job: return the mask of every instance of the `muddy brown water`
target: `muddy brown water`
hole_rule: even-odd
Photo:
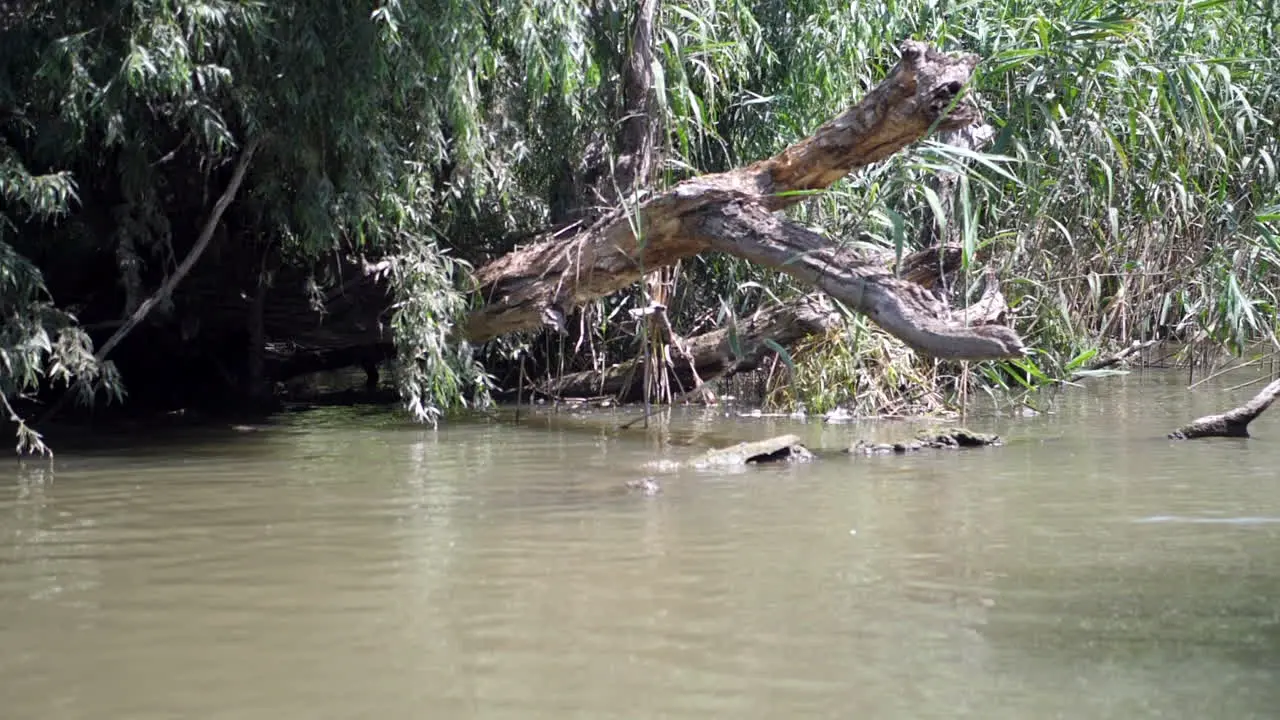
[[[709,442],[795,432],[813,447],[839,447],[856,438],[892,440],[911,434],[907,423],[837,425],[687,411],[661,427],[618,434],[608,428],[630,414],[448,425],[435,432],[397,422],[381,412],[327,410],[289,415],[249,433],[212,430],[105,436],[90,446],[64,448],[54,463],[0,464],[0,716],[8,720],[198,718],[1261,718],[1280,718],[1280,409],[1258,420],[1251,441],[1167,442],[1162,434],[1194,415],[1225,407],[1256,390],[1222,391],[1235,377],[1188,394],[1182,373],[1096,380],[1056,397],[1052,413],[1030,418],[974,416],[967,425],[1006,437],[1004,448],[837,460],[801,466],[657,474],[664,492],[652,498],[620,489],[654,458],[684,458]]]

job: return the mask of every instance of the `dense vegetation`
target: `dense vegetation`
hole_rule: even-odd
[[[19,428],[20,450],[40,444],[22,423],[63,390],[169,407],[227,397],[243,403],[272,394],[264,350],[342,344],[379,349],[379,322],[392,329],[397,382],[410,409],[423,420],[489,396],[488,369],[503,387],[520,377],[602,366],[639,352],[634,325],[621,310],[657,292],[680,333],[698,332],[800,288],[773,272],[722,256],[703,256],[627,294],[594,303],[568,322],[569,336],[529,332],[472,350],[448,333],[469,305],[467,271],[592,204],[588,189],[613,158],[634,3],[609,0],[387,0],[370,6],[320,0],[269,3],[232,0],[28,0],[0,4],[0,400]],[[656,185],[753,161],[806,134],[871,88],[894,63],[896,43],[907,36],[984,57],[972,87],[997,135],[976,157],[927,141],[810,199],[792,214],[833,236],[904,251],[940,235],[963,244],[967,268],[996,264],[1016,313],[1013,323],[1040,353],[1020,369],[983,364],[978,383],[1058,376],[1103,344],[1153,337],[1211,342],[1235,351],[1274,334],[1280,246],[1280,93],[1280,8],[1274,0],[1116,2],[991,0],[686,0],[661,3],[656,24]],[[843,402],[864,410],[938,408],[957,387],[958,368],[914,356],[861,317],[851,316],[844,330],[801,347],[773,399],[826,409]],[[197,268],[105,362],[93,351],[169,277],[195,242],[239,155],[250,143],[259,149]],[[928,182],[942,167],[960,172],[951,219],[929,211],[940,202]],[[365,266],[386,284],[335,311],[366,277]]]

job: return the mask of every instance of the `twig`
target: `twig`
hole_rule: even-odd
[[[1119,351],[1113,354],[1096,359],[1087,365],[1087,370],[1096,370],[1108,368],[1118,364],[1125,360],[1132,355],[1140,351],[1153,346],[1158,342],[1156,340],[1140,341],[1134,340],[1130,345]]]
[[[672,399],[667,407],[673,407],[694,394],[704,390],[706,383],[700,383],[690,390]],[[643,420],[647,420],[657,410],[653,408],[647,408],[643,414],[619,426],[619,430],[624,430]]]
[[[677,354],[688,363],[695,386],[695,390],[703,387],[704,383],[697,371],[696,359],[683,339],[673,329],[669,317],[664,308],[660,315],[660,321],[667,336],[669,344],[676,349]],[[703,394],[704,400],[713,400],[714,396],[707,390]],[[685,388],[681,387],[682,393],[681,398],[689,394],[683,392]],[[675,400],[671,399],[671,404],[675,404]],[[677,377],[677,382],[682,385],[679,381]]]
[[[1226,367],[1218,371],[1201,378],[1188,387],[1188,391],[1194,389],[1204,383],[1231,372],[1259,364],[1266,360],[1273,358],[1275,354],[1256,358],[1237,365]]]

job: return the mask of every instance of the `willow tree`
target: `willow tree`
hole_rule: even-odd
[[[226,373],[246,395],[261,391],[252,356],[265,343],[288,347],[298,336],[264,333],[260,316],[315,301],[328,328],[366,266],[391,282],[365,289],[381,308],[356,323],[369,326],[360,342],[394,342],[405,398],[423,419],[485,394],[486,381],[453,331],[469,312],[472,272],[553,227],[602,218],[615,198],[597,196],[623,147],[618,125],[629,116],[625,74],[641,3],[604,0],[386,1],[360,7],[332,2],[30,0],[0,5],[0,309],[5,317],[0,392],[11,416],[32,412],[77,377],[82,396],[124,382],[135,398],[158,387],[204,384],[222,393]],[[939,216],[928,180],[940,167],[958,172],[950,231],[959,235],[965,272],[999,261],[1032,344],[1077,352],[1096,341],[1189,324],[1235,344],[1270,332],[1274,315],[1276,102],[1273,83],[1277,25],[1273,3],[1162,1],[1121,7],[1085,0],[967,2],[792,0],[666,0],[655,8],[651,51],[653,151],[649,200],[701,174],[725,173],[783,151],[890,77],[904,37],[983,57],[966,91],[997,131],[992,155],[962,157],[936,142],[915,144],[787,208],[787,219],[899,255],[918,248]],[[806,283],[723,251],[683,259],[669,312],[680,331],[708,328],[717,306],[748,310],[765,294],[800,296]],[[619,340],[602,354],[618,361],[634,351],[634,338],[599,330],[644,290],[639,282],[585,306],[566,343],[553,331],[524,332],[486,345],[486,360],[537,339],[565,358],[605,336]],[[247,148],[256,148],[240,186],[197,263],[184,265]],[[148,316],[103,364],[92,353],[142,306]],[[195,268],[170,297],[155,297],[184,266]],[[918,357],[886,342],[889,353],[921,367]],[[863,330],[880,331],[856,314],[848,320]]]
[[[484,257],[488,249],[454,227],[513,226],[545,210],[533,200],[556,180],[534,153],[512,145],[551,147],[552,143],[524,142],[578,121],[581,67],[588,63],[584,24],[575,6],[553,2],[385,2],[372,7],[330,2],[257,3],[234,0],[104,0],[8,3],[0,30],[0,263],[0,308],[5,313],[0,390],[11,418],[19,419],[14,403],[48,386],[77,381],[86,398],[100,385],[121,390],[110,363],[94,363],[86,330],[105,337],[142,307],[151,309],[135,334],[149,338],[118,351],[171,374],[124,378],[132,389],[165,382],[216,383],[211,377],[183,377],[182,365],[226,343],[227,328],[211,327],[210,301],[195,292],[153,297],[181,269],[247,146],[257,149],[240,187],[196,268],[221,288],[246,298],[245,316],[285,271],[303,269],[315,295],[324,293],[322,270],[340,259],[370,261],[390,280],[392,311],[384,319],[399,350],[402,389],[416,415],[433,420],[444,408],[485,397],[486,384],[466,345],[448,341],[449,328],[467,306],[459,281],[469,257]],[[613,9],[596,26],[607,29]],[[253,333],[251,318],[237,331]],[[328,281],[340,291],[346,277]]]

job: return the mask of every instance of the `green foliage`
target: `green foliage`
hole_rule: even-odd
[[[90,402],[98,389],[119,400],[122,388],[111,364],[99,364],[94,357],[89,337],[75,325],[75,318],[54,306],[50,300],[39,270],[15,251],[7,240],[15,227],[9,217],[0,214],[0,383],[0,407],[7,421],[15,425],[18,453],[49,453],[41,435],[29,426],[13,407],[13,400],[35,392],[45,383],[74,389],[83,402]],[[63,212],[74,191],[65,175],[32,176],[10,155],[0,155],[0,199],[13,216],[53,217]]]
[[[917,380],[959,391],[957,377],[1014,390],[1071,376],[1073,361],[1091,350],[1149,337],[1202,338],[1233,350],[1272,334],[1275,324],[1277,177],[1276,10],[1273,4],[1170,1],[1116,4],[1085,0],[1028,3],[1015,0],[870,0],[663,2],[658,34],[660,113],[666,183],[697,173],[722,170],[764,157],[812,131],[879,82],[893,64],[897,44],[907,36],[984,57],[971,88],[998,134],[990,148],[972,154],[929,139],[808,199],[790,213],[841,242],[905,252],[916,250],[941,201],[929,183],[942,170],[961,174],[945,231],[964,246],[965,279],[989,263],[997,266],[1015,311],[1014,322],[1039,353],[1022,365],[988,364],[973,374],[921,360],[881,333],[886,350],[916,368]],[[786,296],[802,290],[784,276],[731,257],[704,255],[682,264],[682,277],[668,302],[668,313],[681,333],[709,329],[722,302],[736,313],[750,312],[769,293]],[[827,387],[901,406],[879,364],[854,362],[857,332],[811,344],[812,360],[798,359],[796,399],[823,406]],[[584,342],[548,342],[548,368],[581,369],[627,358],[634,353],[630,324],[613,321],[625,307],[643,303],[639,289],[589,306]],[[616,59],[625,25],[614,10],[607,34],[582,33],[598,48],[583,57]],[[615,70],[603,59],[584,72],[608,89]],[[615,108],[607,93],[593,95],[586,83],[580,98],[599,108]],[[599,125],[577,131],[599,137]],[[884,392],[851,393],[864,385]]]
[[[1273,287],[1276,266],[1261,208],[1276,201],[1278,182],[1274,159],[1280,151],[1280,102],[1272,89],[1276,76],[1276,18],[1249,3],[1158,2],[1137,5],[1124,14],[1095,3],[1067,2],[1030,13],[1016,23],[978,25],[985,45],[974,48],[992,58],[981,80],[992,105],[990,116],[1002,125],[997,147],[1014,158],[1020,186],[998,181],[979,196],[990,217],[983,223],[987,236],[1008,229],[1007,240],[994,249],[1012,272],[1042,285],[1041,304],[1057,296],[1058,314],[1072,318],[1076,332],[1127,341],[1132,337],[1152,336],[1165,327],[1191,328],[1235,351],[1273,332],[1276,320]]]
[[[1040,353],[1021,367],[993,363],[972,377],[1007,388],[1038,386],[1072,374],[1072,360],[1097,347],[1153,337],[1200,339],[1239,353],[1249,342],[1272,337],[1276,326],[1277,221],[1280,96],[1276,95],[1279,11],[1273,3],[1164,1],[1119,4],[1082,0],[1028,3],[1011,0],[884,0],[876,2],[737,3],[719,10],[725,14],[754,13],[758,35],[736,35],[718,57],[751,56],[755,70],[722,73],[720,84],[704,81],[699,88],[741,86],[703,97],[702,116],[742,118],[741,123],[719,123],[723,143],[745,151],[732,162],[753,160],[810,131],[878,81],[891,63],[893,45],[907,36],[984,57],[972,88],[998,136],[983,153],[963,153],[931,140],[920,144],[804,203],[794,214],[836,237],[906,252],[915,249],[938,201],[928,182],[941,169],[961,173],[952,223],[969,271],[989,262],[998,266],[1015,312],[1014,323]],[[853,341],[815,343],[817,358],[801,362],[797,399],[824,406],[828,388],[844,386],[853,397],[863,378],[884,368],[850,371]],[[733,260],[696,266],[789,292],[786,282]],[[766,19],[786,18],[785,31]]]
[[[25,3],[22,20],[0,31],[0,301],[4,313],[5,401],[52,381],[101,387],[112,371],[89,364],[89,340],[54,300],[88,322],[115,322],[163,280],[225,184],[229,160],[251,137],[265,140],[216,244],[223,264],[241,263],[266,241],[286,264],[309,266],[341,254],[381,262],[391,286],[402,390],[410,409],[424,421],[485,398],[488,381],[450,333],[467,307],[468,269],[508,250],[523,236],[593,201],[582,190],[607,164],[621,109],[621,69],[635,3],[612,0],[385,0],[365,5],[324,0],[79,0]],[[964,390],[960,377],[1011,387],[1048,382],[1078,369],[1078,359],[1108,343],[1165,335],[1204,339],[1234,350],[1275,332],[1280,246],[1278,20],[1275,2],[1170,0],[1106,3],[1096,0],[677,0],[662,3],[656,39],[661,184],[754,161],[807,134],[864,94],[892,67],[898,42],[910,37],[983,56],[972,89],[998,134],[986,151],[967,154],[929,140],[806,199],[790,214],[841,241],[902,252],[913,251],[944,200],[928,183],[941,169],[959,173],[953,215],[942,228],[964,245],[966,278],[986,264],[998,265],[1020,331],[1041,351],[1028,366],[985,365],[975,374],[919,359],[862,319],[794,354],[793,389],[775,395],[816,407],[853,400],[866,408],[941,407],[941,388]],[[730,258],[708,255],[684,263],[662,294],[674,327],[684,334],[710,329],[720,307],[744,314],[770,294],[784,297],[801,290],[783,275]],[[588,307],[581,338],[519,337],[491,344],[488,358],[539,346],[545,368],[598,366],[635,356],[634,324],[625,320],[647,290],[640,287]],[[119,279],[121,294],[80,292],[81,268],[104,266]]]
[[[404,385],[412,410],[424,420],[484,394],[466,394],[473,368],[466,349],[441,341],[465,301],[456,263],[436,245],[442,237],[465,257],[485,257],[493,238],[545,220],[544,198],[557,173],[547,169],[566,136],[581,136],[599,121],[589,36],[610,26],[585,23],[578,4],[546,1],[475,4],[448,0],[386,1],[371,6],[322,0],[270,3],[241,0],[86,0],[64,4],[30,2],[0,35],[0,182],[5,199],[0,220],[16,253],[51,257],[40,264],[76,292],[74,269],[112,258],[127,296],[125,306],[97,298],[84,310],[98,321],[111,322],[159,284],[225,182],[225,160],[252,136],[265,139],[243,188],[226,217],[228,257],[269,237],[285,262],[306,265],[326,255],[352,252],[389,260],[397,311],[392,320],[402,352]],[[3,301],[15,313],[36,313],[35,295],[5,286]],[[48,353],[32,367],[52,370]],[[6,332],[35,326],[16,322]]]

